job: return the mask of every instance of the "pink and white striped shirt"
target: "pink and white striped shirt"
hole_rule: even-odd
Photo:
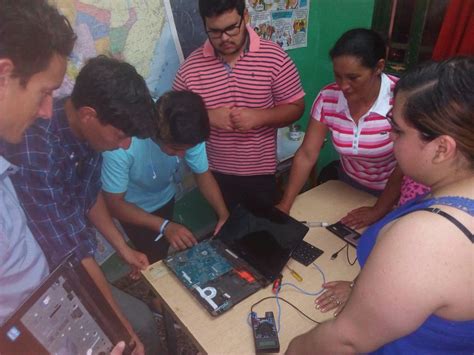
[[[359,119],[358,124],[351,117],[346,99],[338,85],[334,83],[323,88],[314,102],[311,112],[312,118],[325,124],[331,131],[333,144],[340,157],[341,165],[348,176],[366,187],[377,190],[383,190],[396,164],[395,158],[393,154],[393,144],[389,136],[391,128],[385,117],[393,105],[393,92],[397,78],[393,76],[382,74],[380,91],[377,99],[368,112]]]
[[[190,90],[198,94],[203,98],[207,109],[213,109],[223,107],[238,107],[258,109],[266,109],[296,101],[303,97],[304,93],[296,67],[287,54],[277,44],[260,38],[248,25],[249,43],[248,50],[244,51],[232,69],[217,56],[209,40],[191,54],[181,66],[178,72],[173,85],[173,90]],[[210,137],[206,144],[210,169],[225,174],[244,176],[274,174],[276,167],[276,128],[264,126],[247,132],[228,131],[212,128]]]

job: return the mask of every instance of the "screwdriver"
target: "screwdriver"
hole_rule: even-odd
[[[297,281],[302,282],[303,280],[303,278],[294,270],[287,265],[286,266],[290,272],[291,274]]]

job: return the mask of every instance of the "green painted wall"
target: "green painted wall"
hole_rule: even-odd
[[[374,0],[311,0],[310,9],[308,41],[308,47],[287,51],[296,64],[299,71],[306,94],[305,98],[306,108],[304,115],[299,121],[302,127],[306,129],[310,111],[313,101],[322,87],[334,81],[332,66],[328,53],[330,49],[341,34],[351,28],[360,27],[371,28]],[[328,163],[338,157],[330,143],[326,143],[322,151],[318,164],[318,171]]]
[[[306,128],[312,103],[320,89],[325,85],[334,81],[332,67],[328,54],[329,50],[341,34],[349,29],[357,27],[371,28],[374,0],[311,0],[309,24],[308,47],[287,51],[294,61],[299,71],[306,94],[305,98],[306,110],[299,122],[304,129]],[[196,233],[208,229],[208,225],[215,220],[212,209],[203,198],[199,191],[196,189],[182,198],[176,205],[175,212],[175,220],[183,223]],[[330,143],[326,143],[323,149],[318,164],[318,171],[328,163],[338,157]]]
[[[374,0],[311,0],[310,11],[308,41],[308,46],[304,48],[289,50],[288,53],[295,62],[300,74],[306,95],[306,107],[305,116],[299,121],[305,126],[308,119],[309,112],[312,103],[320,89],[327,84],[334,81],[332,67],[328,53],[330,49],[341,34],[349,29],[357,27],[362,27],[371,28]]]

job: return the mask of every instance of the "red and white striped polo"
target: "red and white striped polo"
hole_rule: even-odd
[[[304,94],[296,67],[287,54],[276,44],[270,41],[260,39],[251,27],[247,26],[249,37],[249,48],[240,57],[232,70],[216,56],[214,49],[208,40],[199,48],[192,53],[180,67],[173,85],[173,90],[190,90],[202,96],[208,110],[223,107],[236,107],[266,109],[296,101],[304,96]],[[233,132],[212,128],[210,138],[206,144],[210,169],[221,173],[240,176],[274,174],[276,167],[276,129],[271,127],[263,127],[246,132]]]
[[[352,179],[369,188],[377,190],[383,190],[396,164],[395,158],[393,154],[393,144],[389,136],[391,128],[385,117],[393,105],[393,92],[397,78],[393,76],[382,74],[380,91],[377,99],[369,111],[359,119],[358,124],[351,117],[347,102],[339,86],[335,82],[323,88],[314,102],[311,112],[312,118],[327,125],[332,134],[332,142],[340,157],[341,164],[344,170]]]

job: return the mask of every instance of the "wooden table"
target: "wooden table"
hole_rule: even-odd
[[[160,261],[149,267],[143,274],[146,279],[151,285],[167,310],[181,327],[190,337],[201,352],[211,354],[255,354],[252,330],[248,324],[248,316],[251,305],[268,296],[274,296],[270,286],[256,293],[232,308],[221,316],[213,317],[192,297],[190,293]],[[298,196],[290,214],[298,220],[336,222],[352,209],[365,205],[372,205],[375,200],[373,196],[355,189],[339,181],[330,181]],[[336,280],[353,280],[359,271],[358,263],[353,266],[348,265],[345,250],[334,260],[330,260],[332,254],[346,244],[324,228],[311,228],[304,240],[323,250],[323,254],[315,262],[323,271],[327,281]],[[284,302],[281,302],[281,326],[279,337],[281,353],[285,351],[291,339],[316,325],[305,318]],[[303,282],[299,282],[293,278],[286,267],[283,271],[283,283],[292,283],[309,292],[316,292],[321,289],[322,277],[319,271],[312,265],[306,267],[291,259],[288,264],[303,277]],[[285,285],[280,291],[279,296],[291,302],[311,317],[321,322],[332,316],[331,312],[324,314],[314,308],[314,296],[305,295]],[[263,302],[254,308],[259,317],[263,317],[266,311],[273,311],[276,319],[278,315],[276,300],[271,299]],[[355,260],[355,250],[350,246],[349,255],[351,260]]]

